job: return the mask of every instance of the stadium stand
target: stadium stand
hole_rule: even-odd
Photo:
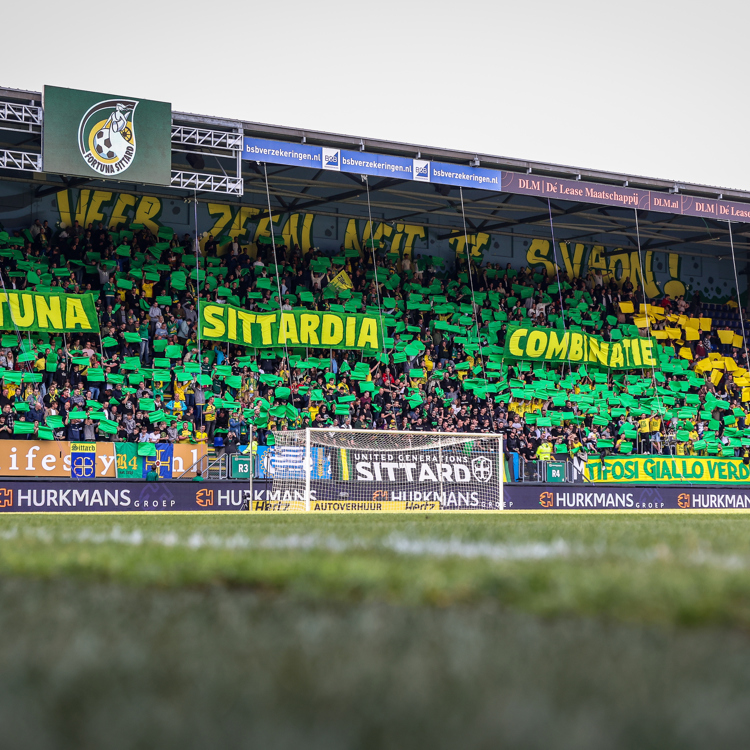
[[[4,288],[95,292],[102,335],[63,334],[53,339],[6,332],[1,343],[0,439],[98,440],[203,443],[230,453],[273,442],[272,430],[315,426],[455,432],[499,432],[506,435],[505,449],[529,461],[591,453],[749,456],[750,440],[745,434],[750,396],[750,364],[743,335],[747,328],[736,304],[703,304],[700,298],[645,300],[628,279],[621,284],[594,269],[584,278],[548,277],[532,269],[479,265],[459,257],[452,268],[436,256],[410,258],[375,247],[374,252],[344,249],[335,257],[272,244],[269,237],[248,248],[231,241],[221,248],[208,236],[197,260],[192,238],[133,224],[128,230],[111,231],[102,225],[52,228],[41,220],[28,229],[0,233]],[[255,350],[197,339],[197,297],[258,310],[299,307],[380,313],[390,324],[385,353],[366,358],[352,352]],[[625,335],[653,335],[661,348],[661,368],[614,372],[566,364],[554,367],[502,359],[508,325],[588,330],[611,342]],[[329,283],[342,269],[349,275],[352,289]],[[465,335],[474,320],[479,338]]]

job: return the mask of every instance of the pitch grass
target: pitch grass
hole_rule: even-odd
[[[689,748],[744,747],[750,725],[750,518],[742,515],[396,515],[308,516],[199,514],[194,515],[0,516],[0,723],[7,746],[51,748],[191,748],[254,746],[335,750],[354,747]]]
[[[750,517],[741,515],[476,515],[273,515],[240,513],[202,515],[6,516],[0,517],[0,574],[57,577],[165,587],[217,584],[286,593],[303,600],[365,601],[446,606],[490,601],[544,616],[592,616],[628,622],[680,625],[716,625],[750,629]]]

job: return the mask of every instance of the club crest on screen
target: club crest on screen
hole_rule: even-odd
[[[81,154],[89,167],[102,175],[118,175],[125,171],[132,163],[136,153],[136,145],[135,130],[133,118],[138,101],[126,99],[108,99],[97,103],[88,110],[81,120],[78,132],[78,144]]]

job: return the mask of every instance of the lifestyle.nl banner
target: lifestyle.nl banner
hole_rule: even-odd
[[[225,304],[202,304],[200,311],[200,336],[204,339],[222,341],[255,348],[272,348],[281,346],[357,350],[383,350],[382,328],[376,316],[312,311],[306,309],[269,313],[255,313]]]

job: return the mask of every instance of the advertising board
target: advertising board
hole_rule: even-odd
[[[675,511],[690,510],[750,510],[750,489],[725,488],[713,486],[697,487],[646,486],[580,485],[565,485],[549,488],[542,485],[508,485],[505,490],[505,510],[566,511],[628,511],[671,510]]]
[[[71,443],[67,441],[39,440],[0,441],[0,477],[15,478],[71,478]],[[202,444],[179,444],[164,446],[169,449],[160,451],[157,443],[157,458],[164,455],[164,460],[160,461],[159,472],[162,478],[178,478],[186,471],[185,478],[192,478],[195,474],[191,469],[206,453],[206,446]],[[116,453],[118,446],[129,445],[109,442],[97,442],[95,451],[89,452],[94,458],[94,476],[98,479],[118,479],[117,466],[119,462],[121,473],[126,467],[126,456]],[[145,476],[144,467],[148,462],[142,457],[138,457],[135,463],[135,471],[126,478],[141,478]]]
[[[252,497],[252,511],[271,512],[288,512],[299,498],[273,489],[272,481],[255,479],[251,491],[248,482],[214,481],[170,481],[156,482],[93,480],[89,481],[53,480],[41,481],[0,479],[0,514],[24,512],[54,512],[233,511],[247,510]],[[505,512],[522,511],[548,512],[563,511],[579,512],[718,511],[750,511],[750,491],[740,491],[712,486],[687,488],[671,487],[601,485],[597,486],[566,485],[549,488],[542,485],[509,485],[505,492]],[[435,499],[390,501],[377,497],[367,503],[351,501],[326,501],[317,497],[317,489],[313,483],[311,512],[425,512],[480,509],[465,505],[443,505]]]

